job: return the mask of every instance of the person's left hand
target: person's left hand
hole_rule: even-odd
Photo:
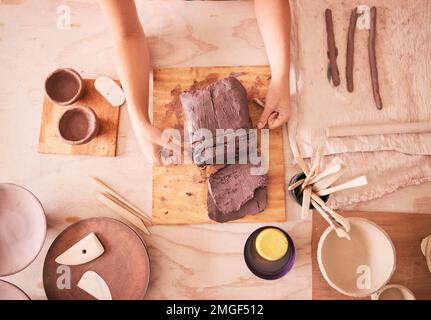
[[[258,129],[263,129],[267,123],[269,128],[270,129],[274,129],[279,127],[288,121],[290,114],[291,110],[290,103],[290,86],[288,81],[276,81],[272,80],[269,86],[265,102],[265,106],[262,114],[259,120],[257,125]]]

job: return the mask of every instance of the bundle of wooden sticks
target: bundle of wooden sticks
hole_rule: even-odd
[[[324,151],[323,147],[319,147],[316,152],[312,165],[306,163],[302,157],[296,157],[295,160],[302,170],[306,177],[290,185],[287,190],[291,191],[301,187],[302,197],[302,217],[305,218],[309,216],[310,205],[316,209],[336,232],[339,237],[344,237],[350,239],[348,232],[350,231],[350,224],[346,219],[329,207],[321,197],[343,190],[356,187],[367,185],[367,178],[364,176],[359,177],[345,183],[336,186],[332,185],[345,173],[346,169],[344,163],[340,158],[336,157],[332,160],[326,168],[322,168],[322,163]]]

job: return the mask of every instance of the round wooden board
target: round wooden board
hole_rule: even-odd
[[[77,284],[84,273],[91,270],[100,275],[105,281],[111,291],[112,299],[116,300],[127,299],[143,299],[147,291],[150,274],[150,268],[149,257],[144,243],[140,236],[132,229],[118,220],[100,217],[82,220],[66,228],[54,241],[49,249],[44,262],[43,277],[44,289],[49,300],[91,300],[95,298],[79,288]],[[91,232],[95,233],[105,249],[104,253],[96,259],[82,265],[70,266],[70,289],[62,289],[57,287],[57,279],[64,274],[55,260],[59,255],[72,246]]]

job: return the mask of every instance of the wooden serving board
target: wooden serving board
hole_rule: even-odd
[[[257,106],[251,101],[253,97],[265,99],[270,73],[268,66],[243,66],[241,67],[211,67],[158,69],[154,71],[153,100],[153,124],[159,128],[178,128],[184,135],[184,117],[179,99],[180,92],[193,88],[202,88],[215,81],[234,74],[241,82],[247,90],[250,114],[254,125],[261,114],[261,108]],[[207,208],[207,180],[204,172],[192,164],[184,164],[173,167],[153,167],[153,176],[152,217],[154,224],[190,224],[213,223],[208,217]],[[268,207],[264,212],[238,220],[237,222],[268,222],[285,221],[284,163],[282,129],[270,130],[270,148],[268,180]]]
[[[345,212],[341,214],[346,217],[361,217],[372,221],[378,224],[388,233],[394,244],[396,251],[396,269],[394,274],[389,283],[403,285],[410,289],[418,299],[431,299],[431,274],[428,269],[425,258],[422,253],[420,246],[422,239],[431,234],[431,214],[386,213],[382,212]],[[317,249],[320,236],[328,226],[327,222],[317,213],[313,212],[312,235],[312,295],[313,299],[354,299],[338,293],[335,289],[330,287],[323,277],[320,271],[317,260]]]
[[[85,79],[85,92],[83,97],[72,106],[61,106],[54,103],[45,96],[43,106],[38,151],[39,153],[52,154],[89,155],[100,156],[116,156],[116,150],[119,120],[120,112],[120,108],[111,106],[108,102],[94,87],[94,79]],[[100,127],[98,135],[94,139],[87,143],[82,145],[70,145],[62,141],[58,134],[57,129],[58,120],[64,112],[75,105],[81,105],[91,107],[95,112],[100,122]]]

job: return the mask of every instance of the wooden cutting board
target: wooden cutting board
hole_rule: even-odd
[[[346,217],[360,217],[373,221],[379,225],[388,233],[394,244],[396,251],[396,269],[394,274],[389,283],[403,285],[410,289],[418,299],[431,300],[431,274],[428,269],[425,258],[422,253],[420,246],[422,239],[431,234],[431,214],[386,213],[382,212],[345,212],[341,214]],[[324,230],[328,227],[327,223],[318,213],[314,212],[312,226],[312,295],[313,299],[353,299],[339,293],[328,285],[320,271],[317,260],[317,248],[320,237]]]
[[[243,66],[241,67],[210,67],[188,68],[172,68],[158,69],[154,71],[153,98],[153,124],[159,128],[177,128],[184,134],[184,117],[179,99],[180,93],[193,87],[198,88],[204,87],[217,80],[232,75],[236,75],[246,89],[248,94],[250,115],[255,126],[262,110],[251,101],[253,97],[265,99],[270,73],[268,66]],[[192,164],[185,164],[172,167],[153,167],[153,176],[152,216],[154,224],[189,224],[212,223],[207,214],[207,179],[203,171]],[[282,129],[270,131],[270,148],[268,182],[268,208],[260,214],[246,217],[236,222],[268,222],[285,221],[284,167]]]
[[[120,108],[111,106],[108,102],[94,87],[94,79],[84,79],[85,83],[85,92],[83,97],[72,106],[61,106],[54,103],[45,96],[43,106],[38,151],[39,153],[54,154],[89,155],[100,156],[116,156],[116,150],[119,120],[120,112]],[[95,112],[100,122],[100,127],[98,135],[94,139],[87,143],[82,145],[70,145],[62,141],[57,132],[57,124],[59,119],[64,112],[75,105],[81,105],[91,107]]]

